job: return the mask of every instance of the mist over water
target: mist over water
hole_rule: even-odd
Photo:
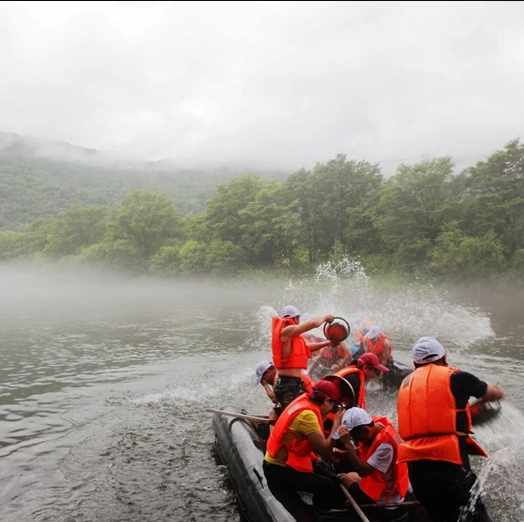
[[[15,267],[0,269],[0,355],[0,518],[3,522],[36,521],[113,521],[200,520],[208,516],[219,522],[240,520],[223,468],[214,459],[211,419],[205,408],[243,407],[254,413],[264,413],[271,407],[261,387],[252,386],[256,362],[270,358],[270,318],[286,304],[295,304],[301,312],[316,315],[331,313],[346,318],[351,324],[364,314],[380,325],[392,340],[395,359],[410,365],[410,346],[419,336],[433,335],[446,346],[451,364],[473,372],[481,378],[499,383],[507,394],[500,417],[488,424],[476,427],[475,435],[491,456],[474,462],[493,522],[520,522],[524,520],[522,434],[524,427],[524,391],[520,334],[524,327],[521,304],[523,293],[517,288],[501,297],[497,288],[440,288],[415,282],[409,285],[375,281],[366,275],[358,261],[345,260],[338,264],[319,265],[315,277],[304,280],[268,281],[165,281],[148,278],[135,279],[99,273],[80,273]],[[369,393],[369,411],[396,418],[395,395],[376,388]]]

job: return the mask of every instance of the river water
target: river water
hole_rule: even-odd
[[[287,303],[311,314],[333,313],[354,322],[360,313],[366,313],[390,335],[396,360],[410,365],[410,346],[419,336],[433,335],[447,347],[449,363],[472,372],[485,380],[497,382],[507,394],[499,418],[476,429],[475,436],[488,451],[491,457],[472,461],[482,482],[484,498],[494,522],[522,522],[524,518],[524,445],[522,441],[524,402],[524,286],[510,285],[438,288],[427,284],[402,285],[372,280],[353,262],[322,266],[310,280],[275,282],[172,282],[20,267],[0,269],[0,521],[4,522],[44,521],[61,522],[128,522],[191,521],[241,522],[223,467],[216,460],[209,408],[245,408],[252,414],[267,414],[270,404],[262,388],[253,386],[256,362],[270,357],[270,317]],[[375,387],[369,391],[368,409],[374,414],[388,414],[395,420],[395,396]]]

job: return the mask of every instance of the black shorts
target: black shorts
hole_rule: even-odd
[[[300,377],[279,376],[274,385],[273,390],[283,410],[296,398],[305,392],[303,381]]]

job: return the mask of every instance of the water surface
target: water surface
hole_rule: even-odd
[[[524,426],[524,381],[522,339],[524,331],[524,291],[518,288],[437,288],[421,285],[400,286],[377,284],[360,272],[329,267],[320,268],[317,279],[280,283],[172,282],[14,268],[0,270],[0,355],[0,521],[5,522],[83,521],[142,522],[185,520],[192,521],[240,522],[235,501],[222,466],[215,460],[210,415],[205,408],[245,407],[252,413],[266,413],[270,407],[262,387],[253,387],[254,369],[258,360],[270,358],[270,317],[285,304],[293,304],[312,314],[333,313],[353,321],[364,312],[389,333],[397,360],[409,364],[409,346],[421,335],[433,335],[447,347],[450,363],[503,386],[507,396],[501,416],[494,423],[476,428],[476,437],[490,453],[490,459],[474,461],[485,489],[484,495],[494,522],[521,522],[524,518],[523,478],[524,448],[519,438]],[[369,412],[395,417],[395,396],[376,389],[369,393]]]

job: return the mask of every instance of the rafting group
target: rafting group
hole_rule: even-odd
[[[347,505],[348,497],[363,520],[367,520],[359,507],[382,506],[382,521],[406,520],[409,505],[410,519],[416,505],[415,520],[422,522],[491,522],[480,494],[473,494],[477,477],[470,467],[469,455],[487,456],[485,450],[472,438],[474,419],[490,403],[501,400],[504,394],[496,384],[486,382],[468,372],[449,366],[445,348],[433,337],[421,337],[412,346],[412,367],[397,385],[397,426],[385,415],[368,412],[365,399],[366,385],[372,378],[382,380],[394,367],[390,339],[366,318],[356,325],[357,343],[352,350],[346,342],[350,329],[346,321],[329,314],[302,320],[296,306],[284,306],[281,315],[272,317],[272,361],[262,361],[257,365],[255,385],[262,384],[273,404],[268,416],[263,472],[269,489],[274,496],[298,522],[317,522],[319,513]],[[321,364],[330,371],[317,380],[309,375]],[[323,326],[326,339],[313,336],[310,331]],[[310,494],[311,502],[304,498],[304,491]],[[325,364],[319,360],[321,356],[331,362]]]

